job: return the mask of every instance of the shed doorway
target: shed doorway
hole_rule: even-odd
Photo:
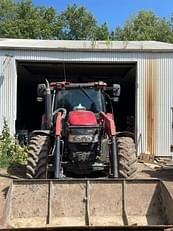
[[[64,81],[64,80],[72,82],[82,82],[105,81],[110,87],[113,83],[117,83],[121,85],[121,93],[120,97],[119,102],[113,105],[115,116],[117,131],[128,131],[135,132],[136,104],[136,63],[113,63],[103,62],[99,63],[95,62],[77,62],[73,63],[69,62],[62,63],[58,62],[35,62],[17,61],[17,75],[18,79],[17,86],[17,111],[16,132],[26,131],[28,133],[40,129],[41,125],[41,118],[44,111],[44,104],[36,102],[37,92],[37,83],[44,83],[46,78],[49,82],[54,81]]]

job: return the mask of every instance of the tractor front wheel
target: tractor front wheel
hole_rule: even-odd
[[[137,170],[137,160],[135,144],[132,138],[128,137],[118,137],[117,140],[117,145],[118,161],[118,165],[119,177],[128,178],[134,177]]]
[[[26,174],[27,178],[32,179],[32,178],[39,179],[43,179],[47,178],[47,163],[50,146],[50,137],[45,135],[35,134],[34,134],[30,141],[28,153],[27,165],[26,170]]]

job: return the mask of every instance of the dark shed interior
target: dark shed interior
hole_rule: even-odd
[[[135,130],[135,118],[136,114],[135,110],[136,100],[136,63],[96,63],[77,62],[73,63],[67,62],[63,63],[51,62],[35,62],[17,61],[17,73],[18,77],[17,92],[17,112],[16,131],[20,133],[21,131],[30,132],[36,129],[40,129],[41,123],[41,117],[44,111],[44,104],[36,102],[37,92],[37,83],[44,83],[46,78],[50,81],[64,81],[64,80],[72,82],[91,82],[100,80],[106,82],[110,87],[113,83],[117,83],[121,85],[121,93],[120,98],[118,103],[113,104],[114,114],[116,121],[116,126],[118,131],[122,131],[126,130],[134,132]]]

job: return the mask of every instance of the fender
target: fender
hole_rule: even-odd
[[[121,136],[127,137],[131,137],[135,142],[135,134],[133,132],[127,131],[123,131],[121,132],[117,132],[116,135],[118,137],[123,137]]]
[[[45,135],[50,136],[51,134],[50,130],[35,130],[31,133],[34,134],[39,134],[37,135],[41,134],[39,135]]]

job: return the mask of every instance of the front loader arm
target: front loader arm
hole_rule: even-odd
[[[109,113],[107,114],[103,112],[100,112],[100,115],[103,122],[104,122],[105,130],[109,137],[115,136],[116,134],[116,128],[114,120],[112,118],[112,114]]]
[[[103,120],[105,131],[109,137],[111,141],[111,151],[110,156],[112,178],[113,177],[115,178],[118,177],[118,156],[117,151],[116,134],[116,128],[115,123],[113,119],[111,114],[107,114],[103,112],[100,112],[100,115],[102,122]]]
[[[55,159],[55,167],[54,174],[55,178],[60,178],[61,164],[61,149],[60,144],[61,144],[60,140],[62,128],[62,112],[58,112],[57,115],[56,121],[55,138],[55,153],[54,151]]]

